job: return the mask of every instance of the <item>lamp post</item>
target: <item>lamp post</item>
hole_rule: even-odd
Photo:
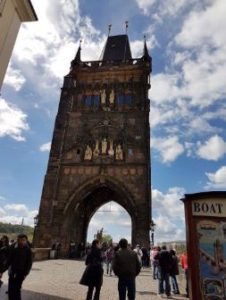
[[[38,223],[38,219],[39,215],[36,215],[34,218],[34,227],[36,227]]]
[[[151,220],[150,225],[151,239],[151,246],[154,246],[154,233],[156,224],[155,224],[153,220]]]

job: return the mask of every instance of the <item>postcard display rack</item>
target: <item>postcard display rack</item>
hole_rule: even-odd
[[[202,192],[204,193],[186,194],[182,201],[184,202],[185,210],[186,231],[187,241],[187,248],[189,272],[189,294],[191,300],[226,300],[226,192]]]

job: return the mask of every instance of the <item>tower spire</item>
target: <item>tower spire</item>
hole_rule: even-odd
[[[81,45],[82,41],[80,38],[79,45],[79,46],[76,54],[74,60],[73,59],[71,63],[71,67],[72,69],[75,65],[79,65],[81,62]]]
[[[108,27],[108,36],[110,36],[112,24],[109,24]]]
[[[125,30],[127,35],[128,29],[128,23],[130,22],[126,21],[125,22]]]
[[[144,35],[144,45],[143,56],[142,57],[144,61],[148,61],[151,62],[151,56],[149,54],[146,41],[146,35]]]
[[[82,41],[80,38],[79,46],[75,57],[74,61],[79,63],[80,61],[81,63],[81,47]]]

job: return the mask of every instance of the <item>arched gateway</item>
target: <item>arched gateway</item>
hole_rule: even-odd
[[[108,36],[101,60],[88,62],[81,61],[81,47],[72,62],[69,74],[65,77],[54,130],[48,166],[43,188],[38,220],[35,230],[34,243],[36,247],[50,247],[56,240],[61,242],[63,253],[67,252],[71,239],[77,244],[86,241],[88,226],[92,217],[99,207],[110,201],[115,201],[127,210],[132,220],[132,244],[139,243],[145,246],[149,246],[149,234],[151,215],[150,170],[150,155],[149,110],[148,90],[150,86],[151,58],[148,53],[145,41],[143,57],[132,60],[128,35]]]

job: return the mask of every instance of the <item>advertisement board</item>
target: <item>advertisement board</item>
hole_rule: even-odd
[[[226,192],[204,192],[206,193],[186,194],[183,200],[185,207],[185,215],[187,242],[188,259],[189,269],[189,291],[190,299],[197,300],[226,300]]]

